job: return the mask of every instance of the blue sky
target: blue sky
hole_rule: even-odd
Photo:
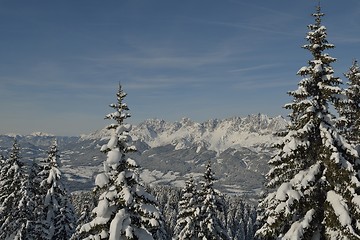
[[[238,0],[120,0],[75,0],[50,1],[42,0],[0,0],[0,112],[0,133],[13,133],[26,134],[36,131],[42,131],[60,135],[76,135],[92,132],[110,123],[102,118],[112,110],[107,106],[114,101],[119,81],[128,95],[126,99],[132,116],[128,121],[135,124],[149,118],[157,118],[172,121],[187,117],[200,122],[212,118],[222,118],[246,115],[259,112],[272,116],[289,114],[281,107],[291,100],[285,92],[296,89],[299,78],[296,74],[297,70],[306,64],[310,57],[309,53],[300,47],[305,44],[306,26],[314,21],[311,15],[318,2],[313,0],[256,0],[252,1]],[[322,21],[328,30],[328,40],[337,47],[328,52],[339,60],[334,65],[337,76],[341,77],[351,64],[354,58],[360,58],[360,0],[347,0],[343,1],[322,1],[323,11],[326,15]]]

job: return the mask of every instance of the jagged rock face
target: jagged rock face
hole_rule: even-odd
[[[256,115],[250,115],[246,117],[236,117],[220,120],[214,119],[201,123],[197,123],[185,118],[178,122],[165,122],[164,120],[154,119],[147,120],[133,127],[131,134],[134,140],[139,140],[144,142],[151,147],[157,147],[172,144],[176,150],[194,147],[204,147],[209,150],[214,150],[219,154],[229,148],[243,147],[253,148],[258,146],[269,147],[278,139],[272,135],[281,130],[285,129],[287,123],[285,119],[281,116],[273,118],[260,114]],[[110,136],[105,128],[92,134],[82,136],[83,139],[99,139]]]
[[[191,174],[195,177],[201,176],[204,171],[205,165],[209,160],[213,162],[213,169],[218,179],[217,186],[222,186],[219,190],[230,192],[252,194],[255,189],[261,189],[264,179],[263,175],[268,171],[267,162],[273,154],[272,146],[278,139],[273,134],[286,128],[287,121],[281,117],[272,118],[261,114],[244,117],[235,117],[221,120],[214,119],[201,123],[194,122],[186,117],[177,122],[167,122],[163,120],[153,119],[147,120],[132,128],[131,134],[138,150],[133,157],[144,169],[142,175],[145,181],[156,184],[170,184],[181,187],[185,178]],[[62,163],[62,172],[68,177],[70,190],[90,189],[94,182],[93,178],[102,168],[102,163],[106,157],[99,150],[100,146],[109,138],[109,133],[105,128],[91,134],[78,137],[57,137]],[[17,136],[19,143],[23,148],[22,153],[23,158],[39,160],[46,156],[46,152],[55,137],[42,133],[25,136]],[[13,136],[0,136],[0,148],[6,156],[6,149],[11,147]]]

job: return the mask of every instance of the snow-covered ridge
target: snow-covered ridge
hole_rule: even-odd
[[[176,149],[182,149],[196,146],[199,150],[203,147],[207,149],[214,150],[219,153],[231,147],[236,148],[237,146],[253,148],[259,146],[270,146],[278,139],[273,134],[286,128],[287,122],[282,116],[272,117],[261,114],[257,114],[244,117],[234,117],[220,120],[218,119],[213,119],[200,123],[194,122],[188,118],[184,118],[179,121],[173,122],[167,122],[163,120],[155,119],[150,119],[143,122],[138,125],[133,127],[131,134],[134,140],[140,140],[145,142],[151,147],[156,147],[170,144],[175,146]],[[91,134],[81,136],[82,140],[93,139],[101,139],[110,136],[106,129],[102,129]]]
[[[97,140],[107,138],[111,137],[110,136],[110,135],[109,131],[105,128],[104,128],[100,130],[96,130],[95,132],[88,134],[84,134],[80,136],[81,140]]]
[[[33,132],[33,133],[26,135],[22,135],[15,133],[9,133],[3,134],[3,136],[14,137],[12,138],[21,137],[54,137],[55,135],[43,132]]]
[[[21,137],[22,135],[15,133],[7,133],[3,134],[3,136],[12,137],[12,138]]]
[[[28,136],[39,137],[54,137],[55,135],[43,132],[34,132],[32,133]]]

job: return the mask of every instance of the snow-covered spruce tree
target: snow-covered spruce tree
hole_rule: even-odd
[[[39,213],[41,210],[41,204],[38,194],[38,189],[39,185],[36,179],[39,172],[39,167],[37,163],[33,161],[30,161],[27,171],[27,176],[23,182],[22,186],[25,194],[23,194],[23,199],[20,200],[20,204],[19,206],[27,221],[22,227],[18,233],[18,238],[16,239],[37,240],[39,235],[37,231],[37,226]]]
[[[182,191],[182,195],[180,200],[178,204],[178,216],[175,227],[174,232],[174,239],[179,240],[191,240],[200,239],[199,235],[200,231],[200,212],[201,208],[199,200],[199,195],[195,185],[193,177],[191,175],[190,179],[185,182],[185,187]]]
[[[213,183],[215,179],[214,174],[211,168],[211,163],[209,162],[206,167],[206,170],[203,176],[204,180],[202,184],[202,188],[200,194],[201,209],[200,214],[200,235],[201,239],[214,240],[225,239],[229,239],[227,232],[224,227],[218,216],[218,212],[223,211],[224,205],[223,201],[220,197],[220,193],[213,188]]]
[[[344,74],[348,80],[348,88],[344,90],[345,100],[340,101],[340,105],[339,112],[342,119],[341,129],[344,135],[347,139],[351,143],[355,145],[360,145],[360,69],[358,65],[357,61],[354,61],[348,72]]]
[[[292,110],[290,115],[291,121],[287,134],[278,145],[279,151],[269,162],[272,167],[267,176],[269,180],[268,187],[273,190],[261,202],[259,206],[262,210],[258,219],[260,227],[256,234],[260,239],[310,239],[314,240],[325,239],[360,239],[360,198],[357,194],[360,186],[356,173],[358,169],[358,154],[340,134],[335,125],[335,118],[330,112],[329,108],[337,101],[337,97],[341,90],[339,86],[340,80],[333,76],[333,69],[330,64],[336,60],[323,51],[335,47],[326,40],[326,28],[320,24],[323,14],[318,6],[316,13],[314,13],[315,23],[308,26],[309,30],[307,37],[308,44],[303,47],[310,51],[313,58],[306,67],[302,67],[297,73],[304,78],[300,81],[298,89],[288,93],[294,98],[292,103],[286,105],[285,108]]]
[[[2,166],[0,174],[0,182],[1,180],[0,189],[0,203],[2,206],[5,200],[12,191],[10,191],[14,189],[10,189],[11,182],[13,179],[14,174],[17,173],[20,168],[19,155],[20,148],[19,147],[16,139],[14,139],[14,142],[11,150],[10,155],[7,160],[4,158],[2,162]],[[3,209],[1,208],[0,208],[1,211]]]
[[[32,218],[31,206],[29,206],[31,201],[28,189],[26,176],[23,165],[19,158],[19,153],[20,149],[16,139],[15,140],[9,157],[3,164],[0,175],[0,239],[28,239],[27,234],[28,220]]]
[[[48,157],[45,161],[38,175],[40,179],[40,196],[42,200],[42,207],[37,226],[37,231],[39,234],[38,239],[57,240],[70,239],[70,238],[74,232],[75,224],[75,220],[73,208],[68,193],[63,184],[61,178],[61,173],[59,169],[59,155],[56,141],[50,148],[48,153]]]
[[[90,205],[88,201],[85,201],[83,204],[83,208],[79,217],[77,220],[77,226],[80,227],[84,224],[89,222],[93,219],[92,214],[90,207]],[[78,230],[80,230],[79,228]]]
[[[166,239],[166,235],[164,231],[164,225],[162,220],[162,216],[156,205],[155,198],[145,191],[144,187],[139,181],[138,166],[134,159],[127,157],[127,153],[137,150],[132,144],[132,140],[129,134],[131,125],[124,124],[124,120],[130,116],[127,104],[123,102],[126,95],[119,84],[119,89],[117,93],[117,103],[109,105],[116,111],[107,115],[105,119],[115,120],[115,123],[107,127],[111,132],[111,136],[109,142],[102,147],[101,151],[107,154],[107,159],[104,163],[104,172],[100,174],[96,177],[95,183],[101,194],[99,198],[98,206],[92,211],[97,215],[94,219],[80,228],[79,239],[108,239],[112,240],[125,239]]]

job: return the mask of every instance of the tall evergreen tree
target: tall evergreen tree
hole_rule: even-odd
[[[132,144],[132,140],[129,132],[132,126],[124,124],[124,120],[130,117],[128,105],[122,101],[127,96],[119,84],[119,89],[117,93],[117,103],[109,105],[116,111],[107,115],[105,119],[115,120],[115,123],[107,127],[111,132],[111,136],[109,142],[102,147],[101,151],[107,154],[107,159],[104,163],[104,172],[97,176],[95,182],[99,191],[101,193],[98,204],[93,211],[97,215],[94,219],[80,228],[80,238],[91,239],[161,239],[165,238],[164,228],[161,214],[156,205],[155,198],[147,192],[144,187],[139,181],[138,165],[135,160],[127,157],[127,153],[137,150]]]
[[[178,204],[178,208],[179,210],[175,228],[174,233],[174,239],[181,240],[193,240],[200,239],[199,235],[200,231],[200,211],[201,209],[199,201],[199,195],[196,188],[193,177],[189,177],[191,178],[185,182],[185,187],[182,191],[182,195],[181,199]]]
[[[36,188],[38,187],[34,181],[36,177],[37,173],[36,168],[37,164],[35,162],[31,161],[29,166],[22,167],[25,168],[27,173],[21,185],[21,198],[18,207],[19,211],[18,216],[19,219],[18,224],[18,231],[14,239],[34,240],[38,239],[38,235],[35,229],[37,218],[36,210],[38,206],[38,202],[36,201],[37,197],[37,192]]]
[[[25,173],[23,168],[23,164],[20,160],[19,152],[21,151],[15,138],[9,158],[3,163],[0,175],[0,239],[27,239],[24,234],[29,214],[27,207],[28,197],[27,187],[25,183]]]
[[[358,65],[357,61],[354,61],[348,72],[345,75],[348,80],[348,87],[345,91],[345,100],[341,101],[340,106],[340,110],[339,111],[343,121],[342,120],[341,128],[345,137],[353,144],[360,145],[360,69]]]
[[[11,190],[10,188],[9,190],[9,182],[13,180],[14,173],[19,169],[20,162],[19,161],[19,153],[20,149],[19,147],[16,139],[14,139],[14,142],[8,159],[2,159],[2,166],[0,174],[0,182],[1,180],[0,189],[0,204],[3,204],[6,198],[9,194]]]
[[[322,14],[319,6],[314,14],[315,23],[308,26],[309,30],[307,37],[308,44],[303,47],[311,52],[313,59],[308,62],[308,66],[302,67],[297,74],[303,77],[299,84],[298,89],[289,93],[294,98],[292,103],[286,105],[285,108],[292,110],[290,115],[291,123],[288,129],[288,133],[278,145],[279,151],[270,161],[272,168],[267,175],[269,180],[268,185],[271,192],[262,200],[259,206],[262,210],[259,219],[261,226],[256,235],[262,239],[359,239],[360,213],[360,198],[357,194],[360,184],[355,173],[359,170],[358,154],[339,133],[335,125],[335,118],[330,112],[329,107],[338,101],[337,97],[341,90],[339,86],[340,80],[333,76],[333,69],[330,64],[336,60],[323,51],[335,47],[326,40],[326,28],[321,23]]]
[[[223,225],[218,216],[218,212],[223,211],[224,204],[221,200],[220,195],[213,187],[213,183],[215,180],[214,174],[211,168],[211,163],[209,162],[206,167],[206,170],[203,177],[205,181],[202,183],[202,187],[200,196],[200,200],[202,204],[201,209],[201,218],[200,224],[201,232],[200,236],[204,239],[211,240],[230,239],[229,238],[226,231]]]
[[[42,208],[42,202],[39,196],[39,184],[37,180],[37,176],[39,172],[39,165],[34,161],[30,161],[27,172],[27,176],[26,180],[23,185],[26,192],[25,199],[20,200],[25,204],[22,204],[27,221],[25,228],[23,228],[21,232],[22,236],[27,236],[23,239],[32,240],[37,240],[41,234],[38,230],[40,229],[38,225],[39,221],[38,217],[41,216]]]
[[[39,174],[40,180],[40,194],[42,198],[42,210],[39,218],[40,222],[40,227],[38,239],[58,240],[65,239],[70,239],[74,231],[75,225],[74,227],[75,221],[73,209],[67,192],[61,180],[61,173],[58,166],[59,160],[59,156],[56,141],[50,148],[47,158]]]

